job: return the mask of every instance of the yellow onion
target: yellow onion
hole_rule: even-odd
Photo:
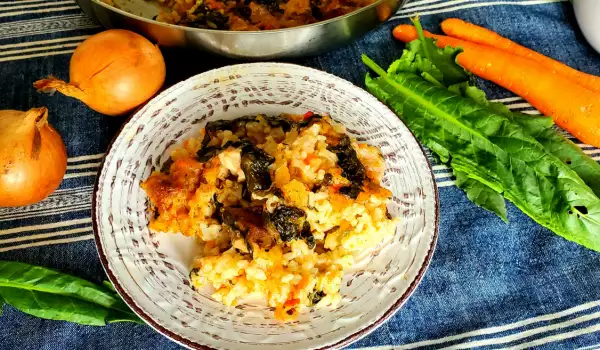
[[[37,202],[45,198],[59,186],[66,171],[67,161],[66,148],[59,133],[49,125],[47,120],[48,110],[44,107],[30,109],[26,112],[13,110],[6,110],[0,111],[0,173],[0,207],[29,205]]]
[[[70,62],[70,82],[68,83],[51,76],[33,83],[35,88],[43,92],[53,92],[57,90],[65,95],[79,99],[95,111],[112,116],[118,116],[128,113],[149,99],[160,89],[164,82],[166,71],[164,59],[158,47],[140,35],[129,31],[113,29],[99,33],[89,38],[76,48]]]

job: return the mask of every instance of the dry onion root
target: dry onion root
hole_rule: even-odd
[[[89,38],[76,48],[70,62],[70,82],[67,83],[52,76],[35,82],[34,87],[42,92],[53,92],[57,90],[65,95],[79,99],[95,111],[112,116],[118,116],[128,113],[151,98],[161,87],[164,83],[166,71],[164,59],[159,49],[144,37],[130,31],[113,29],[102,32]]]
[[[29,205],[44,199],[56,189],[61,182],[66,171],[67,161],[66,148],[60,135],[47,122],[48,110],[44,107],[30,109],[26,112],[11,110],[0,111],[0,173],[0,207]]]

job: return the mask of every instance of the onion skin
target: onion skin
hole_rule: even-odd
[[[68,83],[51,76],[34,83],[34,87],[42,92],[52,92],[56,90],[68,96],[77,98],[96,111],[111,116],[118,116],[126,114],[153,97],[162,86],[166,75],[166,69],[164,59],[159,49],[144,37],[138,34],[126,30],[112,29],[97,34],[89,38],[76,48],[70,62],[70,82]]]
[[[60,184],[66,171],[67,163],[67,157],[66,148],[60,135],[47,122],[48,110],[44,107],[30,109],[26,112],[10,110],[0,111],[0,135],[4,135],[0,141],[0,207],[7,207],[29,205],[40,201],[52,193]]]

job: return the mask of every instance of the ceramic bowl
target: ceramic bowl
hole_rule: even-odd
[[[572,1],[576,18],[579,26],[586,39],[595,50],[600,53],[600,1],[596,0],[574,0]]]
[[[430,166],[421,148],[411,133],[395,114],[368,93],[346,81],[321,71],[289,64],[257,63],[231,66],[197,75],[166,90],[131,117],[111,144],[97,180],[93,197],[93,224],[99,256],[111,281],[128,305],[153,328],[175,341],[190,348],[249,349],[259,346],[264,350],[327,348],[341,347],[367,334],[395,313],[413,292],[426,270],[436,243],[439,211],[437,191]],[[384,154],[387,164],[383,184],[394,193],[388,212],[402,218],[392,240],[362,255],[353,268],[346,273],[341,288],[342,301],[337,308],[312,309],[302,313],[295,322],[283,323],[274,319],[272,310],[260,304],[245,303],[229,308],[212,299],[210,290],[193,291],[189,278],[191,265],[199,250],[195,239],[176,234],[149,232],[148,199],[139,184],[168,159],[169,151],[184,140],[196,135],[206,122],[255,114],[303,113],[307,111],[329,115],[346,126],[349,133],[359,141],[378,146]]]

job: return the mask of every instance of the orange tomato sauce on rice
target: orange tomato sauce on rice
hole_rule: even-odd
[[[275,318],[285,321],[294,320],[303,309],[310,307],[334,307],[342,300],[339,292],[344,270],[352,266],[356,255],[372,248],[394,234],[398,221],[390,216],[386,208],[392,193],[380,185],[385,168],[384,158],[376,147],[359,143],[347,136],[343,127],[328,116],[319,116],[309,113],[302,115],[283,115],[275,117],[260,115],[210,123],[196,137],[185,141],[181,147],[175,150],[161,171],[155,171],[141,184],[150,200],[153,217],[149,225],[152,231],[178,233],[196,237],[204,252],[196,260],[190,276],[195,288],[208,286],[213,289],[212,297],[228,306],[234,306],[248,298],[259,298],[275,309]]]

